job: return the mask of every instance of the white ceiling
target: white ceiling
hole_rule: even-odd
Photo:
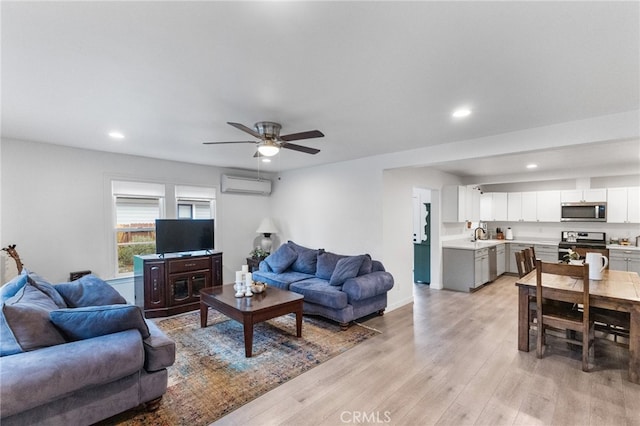
[[[574,120],[640,109],[640,3],[636,2],[110,2],[2,2],[2,137],[14,138],[227,167],[258,168],[251,144],[204,146],[203,141],[249,140],[246,134],[226,124],[229,120],[250,126],[261,120],[281,122],[284,134],[319,129],[327,136],[296,143],[322,149],[316,156],[285,150],[264,170],[286,170],[510,132]],[[562,167],[573,154],[600,162],[638,161],[638,141],[628,141],[616,146],[624,151],[619,155],[588,144],[577,153],[565,149],[553,155]],[[443,169],[464,175],[494,173],[498,163],[507,174],[515,162],[499,158],[443,165]],[[452,109],[466,104],[475,112],[465,120],[451,119]],[[115,128],[127,135],[123,141],[112,141],[106,134]],[[527,162],[541,156],[535,151],[517,160]]]

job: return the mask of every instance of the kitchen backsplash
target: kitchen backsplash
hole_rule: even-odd
[[[511,227],[515,240],[519,237],[535,237],[550,238],[560,240],[562,231],[586,231],[605,232],[607,237],[607,242],[611,239],[628,238],[634,245],[636,236],[640,235],[640,224],[617,224],[578,222],[548,223],[518,222],[487,222],[487,229],[493,237],[498,227],[505,231],[507,227]]]

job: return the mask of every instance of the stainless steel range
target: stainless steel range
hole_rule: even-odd
[[[602,232],[589,232],[567,231],[563,231],[561,235],[561,241],[559,244],[559,252],[558,259],[563,260],[565,255],[569,252],[569,249],[575,250],[576,248],[602,250],[606,249],[606,233]]]

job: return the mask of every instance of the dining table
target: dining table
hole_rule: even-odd
[[[629,344],[629,363],[628,380],[640,385],[640,276],[635,272],[605,269],[602,273],[602,280],[589,280],[589,302],[591,306],[630,313]],[[531,298],[535,301],[536,293],[536,269],[515,281],[518,288],[518,350],[529,352],[529,302]],[[583,292],[583,278],[542,273],[542,281],[554,292]]]

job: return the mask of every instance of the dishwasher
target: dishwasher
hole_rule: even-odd
[[[497,253],[496,246],[491,246],[493,247],[489,247],[488,252],[489,274],[489,282],[494,282],[497,278]]]

